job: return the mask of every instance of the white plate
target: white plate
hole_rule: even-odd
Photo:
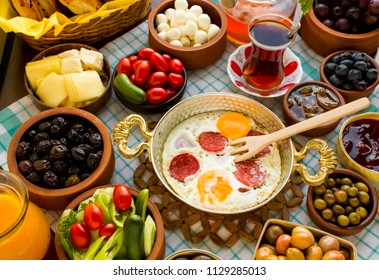
[[[230,78],[233,83],[241,90],[251,95],[258,97],[268,98],[279,97],[285,94],[285,92],[296,84],[300,82],[303,72],[300,59],[288,48],[284,51],[283,58],[285,76],[277,92],[270,94],[262,94],[254,91],[248,88],[244,84],[244,79],[242,73],[243,66],[251,51],[251,44],[246,44],[238,47],[229,57],[227,67],[227,71]]]

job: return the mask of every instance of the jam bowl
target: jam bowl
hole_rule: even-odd
[[[378,127],[379,125],[379,113],[369,112],[351,117],[344,122],[340,130],[337,143],[337,151],[340,162],[346,168],[356,171],[367,179],[379,190],[379,174],[378,147],[370,144],[370,143],[378,143],[379,135]]]
[[[201,211],[216,214],[233,214],[242,213],[254,210],[269,202],[283,188],[292,172],[297,171],[302,174],[303,180],[308,182],[312,185],[318,184],[326,179],[327,175],[333,171],[337,164],[337,159],[334,153],[322,139],[311,139],[300,151],[296,153],[290,138],[274,143],[271,150],[277,155],[273,161],[272,154],[268,155],[271,163],[271,168],[275,171],[277,182],[268,185],[267,180],[260,181],[264,194],[256,200],[243,200],[244,206],[232,204],[243,192],[245,197],[256,193],[245,184],[239,185],[232,173],[220,176],[217,172],[219,168],[214,168],[215,174],[205,169],[213,164],[218,166],[225,164],[221,169],[231,173],[237,170],[229,153],[231,147],[225,144],[220,152],[209,153],[205,149],[201,150],[202,145],[195,139],[203,132],[208,132],[209,126],[202,120],[198,119],[204,116],[209,118],[205,121],[212,125],[216,124],[212,121],[220,120],[229,113],[252,119],[266,129],[267,133],[281,129],[285,126],[274,113],[260,103],[247,97],[235,94],[214,92],[215,93],[205,93],[183,100],[170,109],[160,120],[153,131],[150,131],[144,118],[135,114],[129,115],[113,127],[113,139],[120,154],[126,158],[133,158],[137,157],[146,150],[158,177],[167,190],[178,200]],[[186,173],[188,168],[172,162],[178,156],[184,155],[187,157],[181,161],[187,163],[186,159],[199,163],[195,168],[191,168],[194,172],[192,178],[197,176],[203,187],[214,179],[224,178],[221,185],[225,185],[227,190],[226,197],[230,203],[229,204],[219,196],[222,192],[203,192],[192,185],[191,192],[179,194],[176,188],[179,182],[187,181],[186,177],[172,181],[177,178],[177,171]],[[318,150],[320,154],[320,168],[315,175],[310,175],[306,167],[296,161],[305,157],[308,151],[313,148]],[[146,141],[142,141],[133,147],[128,146],[128,138],[135,125],[139,126]],[[175,129],[184,124],[193,127],[183,130]],[[205,158],[216,160],[221,157],[216,163],[210,159],[209,164],[202,163]],[[229,183],[229,179],[235,185],[232,191]],[[183,147],[192,153],[183,153]],[[202,196],[206,198],[204,203],[200,202]],[[203,174],[210,176],[201,180]],[[260,168],[258,168],[257,174],[262,174]],[[253,159],[245,162],[254,162]],[[175,168],[179,166],[175,171],[171,167]],[[196,150],[201,153],[195,154]],[[226,141],[230,140],[225,136]],[[246,170],[251,170],[249,166]]]

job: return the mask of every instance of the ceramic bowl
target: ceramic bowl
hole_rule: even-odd
[[[111,82],[112,88],[116,96],[121,103],[127,108],[135,112],[143,114],[152,114],[163,113],[169,110],[173,106],[181,100],[184,94],[187,83],[187,72],[185,68],[181,74],[184,78],[184,82],[183,84],[172,97],[159,104],[148,104],[145,102],[142,104],[137,104],[133,103],[124,97],[117,89],[114,85],[114,80],[118,72],[115,70],[112,75]]]
[[[187,47],[175,46],[169,43],[158,36],[156,21],[156,14],[163,13],[169,8],[174,8],[174,0],[165,0],[160,2],[153,8],[148,17],[149,41],[149,46],[157,50],[168,53],[182,60],[186,69],[189,70],[202,69],[216,62],[221,57],[225,50],[227,41],[226,30],[227,22],[225,13],[218,4],[211,1],[193,0],[188,0],[189,7],[194,5],[198,5],[202,7],[204,13],[209,15],[211,22],[217,25],[220,29],[219,33],[212,39],[208,42],[200,46],[194,47]]]
[[[376,80],[369,86],[364,90],[359,91],[357,90],[345,90],[337,87],[333,85],[332,84],[327,77],[327,76],[324,69],[325,69],[325,65],[330,61],[333,56],[346,52],[346,50],[341,50],[343,51],[339,51],[332,53],[325,58],[322,62],[320,66],[319,72],[320,74],[320,80],[337,90],[341,93],[344,98],[346,102],[350,102],[360,98],[363,97],[368,97],[372,94],[379,83],[379,74]],[[375,59],[373,57],[369,56],[369,61],[372,66],[378,71],[379,71],[379,66]],[[348,50],[348,52],[352,53],[357,51]],[[379,33],[378,36],[379,38]]]
[[[370,197],[370,201],[368,205],[364,206],[367,211],[367,217],[361,220],[359,224],[355,225],[350,224],[344,228],[336,223],[333,223],[324,219],[320,211],[315,208],[314,201],[316,194],[314,193],[315,189],[315,186],[309,186],[307,193],[307,199],[306,203],[309,216],[314,223],[319,227],[324,230],[330,233],[340,236],[351,236],[357,234],[363,230],[373,222],[376,216],[378,208],[378,196],[376,191],[374,187],[366,178],[355,172],[349,169],[337,168],[334,172],[329,175],[329,178],[335,179],[348,177],[354,184],[360,182],[365,183],[368,188],[368,193]],[[327,180],[324,184],[328,184]],[[345,203],[340,205],[345,206]]]
[[[339,50],[348,49],[352,49],[362,51],[373,55],[377,50],[379,46],[379,28],[369,32],[360,34],[349,34],[336,31],[324,25],[315,15],[313,8],[312,8],[308,13],[304,14],[301,20],[301,27],[300,31],[302,39],[317,53],[322,56],[327,56],[330,54]]]
[[[49,109],[36,114],[24,122],[17,130],[13,136],[8,147],[7,158],[9,170],[20,178],[25,184],[29,192],[30,200],[39,206],[43,208],[55,210],[62,210],[77,196],[81,193],[95,186],[107,184],[110,180],[113,174],[115,166],[115,156],[110,135],[107,128],[99,118],[92,114],[84,110],[75,108],[65,108],[61,108]],[[58,189],[51,189],[39,186],[29,182],[26,178],[20,171],[16,156],[16,151],[18,144],[23,138],[25,133],[30,129],[45,120],[52,119],[57,116],[66,117],[72,120],[82,120],[90,123],[101,134],[103,141],[103,153],[100,162],[94,171],[88,177],[77,184],[72,186]]]
[[[150,254],[146,260],[162,260],[164,256],[165,252],[165,237],[164,226],[162,218],[160,213],[154,202],[149,198],[147,205],[147,214],[151,215],[156,225],[156,236],[154,245]],[[85,192],[78,196],[69,203],[65,209],[76,209],[79,204],[84,200],[92,196],[96,190],[100,188],[113,187],[112,185],[105,185],[93,188]],[[69,260],[63,248],[59,239],[59,234],[56,234],[54,239],[55,247],[57,255],[60,260]],[[137,190],[130,188],[131,193],[134,199],[135,200],[139,192]]]
[[[357,250],[354,244],[349,241],[338,236],[332,235],[331,233],[309,226],[287,221],[272,218],[272,219],[267,220],[263,227],[254,251],[253,260],[257,260],[257,252],[260,247],[267,246],[273,246],[266,238],[268,230],[271,226],[280,226],[285,234],[291,235],[293,229],[298,226],[302,226],[309,230],[313,235],[315,239],[316,244],[320,238],[326,235],[332,236],[337,239],[340,245],[340,250],[343,249],[348,256],[348,260],[357,260]]]
[[[104,63],[102,72],[100,76],[102,81],[105,88],[103,94],[99,97],[91,101],[84,105],[78,106],[76,108],[82,109],[92,113],[96,113],[99,109],[103,108],[105,104],[110,97],[111,93],[110,85],[111,86],[110,82],[112,71],[109,62],[105,56],[103,56]],[[36,61],[48,56],[56,55],[65,51],[74,49],[79,50],[82,48],[89,49],[87,50],[99,51],[95,48],[87,45],[76,43],[67,43],[63,44],[57,45],[44,50],[35,56],[31,61]],[[24,83],[27,91],[32,100],[34,105],[41,111],[54,108],[46,104],[40,99],[36,93],[29,84],[26,74],[24,76]]]
[[[198,249],[192,248],[194,249],[186,249],[180,250],[171,254],[164,259],[166,260],[221,260],[221,258],[215,254],[206,250]]]
[[[362,120],[374,120],[379,121],[379,113],[367,112],[368,113],[359,114],[351,117],[345,121],[342,125],[338,136],[337,145],[337,151],[340,163],[346,168],[357,172],[363,176],[368,180],[375,186],[378,191],[379,189],[379,172],[368,168],[356,162],[348,153],[345,148],[343,144],[343,134],[345,130],[348,125],[355,121]]]
[[[289,98],[291,97],[301,89],[310,87],[314,86],[318,89],[325,89],[335,95],[339,102],[339,105],[344,105],[345,101],[341,94],[336,90],[328,85],[322,82],[310,80],[310,81],[301,82],[293,87],[287,91],[283,97],[282,107],[283,115],[285,121],[288,126],[293,124],[298,123],[302,120],[293,113],[290,108],[289,102]],[[339,123],[340,119],[315,128],[317,129],[312,129],[301,134],[310,137],[317,137],[325,135],[329,133],[334,130]]]

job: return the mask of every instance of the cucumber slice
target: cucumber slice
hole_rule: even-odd
[[[140,215],[142,219],[144,222],[146,218],[146,211],[149,195],[149,189],[142,189],[138,194],[136,200],[136,214]]]
[[[147,258],[150,254],[155,242],[156,232],[156,225],[153,219],[149,214],[146,218],[144,225],[143,233],[144,243],[144,249],[145,257]]]

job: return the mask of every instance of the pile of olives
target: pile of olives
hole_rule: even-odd
[[[317,18],[326,26],[340,32],[354,34],[365,33],[374,30],[379,27],[379,0],[319,0],[315,1],[314,12]]]
[[[101,160],[103,152],[103,140],[101,135],[97,129],[90,123],[83,119],[75,119],[71,116],[58,116],[45,119],[36,124],[25,132],[16,148],[16,157],[19,169],[28,181],[38,186],[52,189],[56,189],[73,186],[79,183],[89,177],[99,164]]]
[[[344,177],[342,178],[328,178],[324,184],[314,187],[313,192],[313,204],[322,217],[327,221],[342,227],[355,226],[359,224],[367,217],[368,213],[367,209],[370,203],[370,197],[369,190],[366,184],[362,182],[353,182],[349,177]]]
[[[345,260],[349,260],[351,256],[349,251],[341,245],[339,241],[336,237],[329,235],[323,235],[318,238],[306,227],[301,225],[296,226],[290,230],[286,230],[278,224],[271,224],[266,229],[258,249],[255,255],[255,259],[260,260]]]
[[[369,57],[366,53],[362,52],[350,52],[346,51],[341,53],[334,56],[325,64],[324,71],[327,78],[332,85],[338,88],[346,90],[356,90],[360,91],[364,90],[368,87],[375,82],[378,76],[378,71],[370,62]]]

